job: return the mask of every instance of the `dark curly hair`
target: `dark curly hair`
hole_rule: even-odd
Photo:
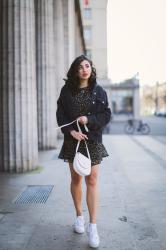
[[[88,81],[88,82],[90,89],[94,89],[93,88],[96,84],[96,71],[95,67],[94,67],[92,62],[89,58],[84,55],[82,55],[78,57],[73,61],[67,74],[67,79],[64,79],[64,80],[67,86],[68,85],[72,92],[75,92],[77,90],[80,83],[79,84],[78,70],[79,66],[82,61],[87,60],[89,63],[92,69],[91,75]]]

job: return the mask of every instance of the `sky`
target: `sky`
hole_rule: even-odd
[[[140,85],[153,85],[157,82],[166,82],[166,10],[166,0],[108,0],[107,13],[107,29],[108,37],[107,41],[108,51],[108,74],[113,82],[118,82],[134,76],[138,71],[139,73]]]

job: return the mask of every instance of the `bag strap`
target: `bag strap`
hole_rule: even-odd
[[[89,151],[86,141],[84,140],[86,147],[88,158],[91,160]],[[79,132],[81,132],[82,133],[78,120],[77,121],[77,125]],[[76,153],[77,153],[80,143],[80,141],[78,141],[76,148]],[[86,125],[84,125],[84,126],[86,130]]]
[[[82,131],[79,124],[78,120],[76,120],[78,119],[74,120],[71,122],[63,125],[55,128],[56,129],[57,129],[70,125],[76,121],[77,121],[77,123],[78,131],[82,133]],[[89,159],[91,160],[89,151],[86,141],[84,140],[85,143],[88,156]],[[76,153],[77,153],[80,143],[80,141],[78,141],[76,149]],[[84,125],[85,130],[88,132],[89,131],[86,125]]]
[[[74,120],[71,122],[63,125],[55,128],[56,129],[57,129],[70,125],[76,121],[78,121],[76,120],[78,119]]]
[[[78,121],[76,120],[78,119],[74,120],[71,122],[63,125],[55,128],[56,129],[57,129],[70,125],[75,122]],[[84,125],[86,131],[88,132],[89,131],[86,125]],[[78,129],[81,127],[79,125],[79,124],[77,125]],[[82,132],[80,128],[79,133],[80,132]],[[78,127],[78,126],[79,126],[80,127]]]

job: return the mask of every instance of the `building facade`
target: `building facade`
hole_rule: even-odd
[[[97,70],[97,75],[100,80],[103,79],[107,79],[107,23],[106,25],[107,19],[107,0],[81,0],[80,2],[81,4],[83,25],[84,31],[84,35],[86,47],[86,52],[88,57],[91,58]]]
[[[64,83],[63,80],[70,64],[75,57],[85,52],[85,44],[83,36],[83,31],[79,0],[28,0],[24,1],[20,0],[2,0],[0,3],[0,97],[0,171],[15,172],[23,172],[35,168],[38,161],[38,151],[55,148],[57,144],[56,119],[56,102],[61,87]]]

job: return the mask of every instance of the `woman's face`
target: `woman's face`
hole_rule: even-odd
[[[85,60],[81,62],[78,68],[78,77],[81,79],[85,80],[90,78],[92,70],[90,63],[86,60]]]

